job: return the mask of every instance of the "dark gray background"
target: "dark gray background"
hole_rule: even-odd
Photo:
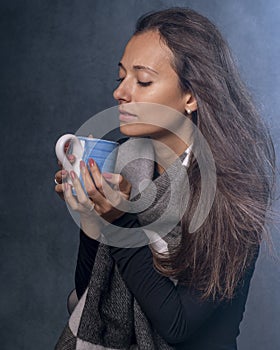
[[[173,5],[182,5],[194,8],[214,21],[224,34],[231,46],[243,76],[272,132],[278,154],[280,147],[279,95],[280,91],[279,63],[280,59],[280,0],[227,0],[143,1],[139,0],[115,1],[104,0],[58,1],[28,0],[2,1],[0,5],[1,69],[1,157],[1,212],[1,305],[0,346],[1,350],[34,349],[51,350],[68,317],[65,302],[68,293],[73,286],[73,278],[78,238],[78,230],[63,203],[54,192],[53,178],[57,167],[54,152],[54,144],[58,137],[65,132],[74,132],[92,115],[115,104],[112,93],[117,75],[117,64],[124,46],[132,31],[137,17],[145,12]],[[280,349],[280,322],[279,263],[262,250],[253,279],[239,339],[239,350],[276,350]],[[273,236],[277,251],[279,251],[279,232],[273,227]],[[274,208],[279,212],[279,201]]]

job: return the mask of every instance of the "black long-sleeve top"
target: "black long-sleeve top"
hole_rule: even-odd
[[[197,292],[179,284],[175,285],[171,279],[160,274],[154,268],[152,255],[149,245],[136,248],[126,248],[110,247],[111,253],[128,288],[136,298],[145,314],[153,326],[166,341],[175,348],[179,350],[230,350],[237,349],[236,340],[239,333],[239,325],[243,316],[251,278],[255,267],[255,260],[247,271],[242,284],[231,301],[215,302],[211,300],[201,301]],[[75,277],[76,291],[79,299],[85,290],[89,282],[93,265],[99,242],[88,237],[81,230],[80,235],[80,243]],[[114,224],[121,227],[139,227],[139,234],[145,235],[139,226],[137,218],[129,213],[114,222]]]

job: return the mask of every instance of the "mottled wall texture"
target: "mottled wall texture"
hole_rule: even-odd
[[[136,19],[143,13],[176,5],[190,7],[207,16],[216,23],[230,44],[242,74],[272,132],[279,160],[280,146],[280,68],[280,0],[165,0],[117,0],[50,1],[36,0],[2,0],[0,4],[0,60],[1,74],[0,81],[1,125],[0,129],[1,151],[1,212],[0,236],[1,240],[1,305],[0,350],[51,350],[67,319],[66,298],[74,283],[73,279],[78,239],[78,229],[61,200],[54,193],[54,173],[57,169],[54,147],[55,142],[60,135],[66,132],[74,132],[90,117],[102,110],[115,105],[112,94],[117,74],[117,64],[125,44],[133,30]],[[280,264],[268,255],[266,249],[262,250],[251,285],[250,293],[238,343],[240,350],[278,350],[280,346],[280,291]],[[279,230],[275,226],[272,230],[276,250],[280,251]],[[279,201],[274,208],[279,212]]]

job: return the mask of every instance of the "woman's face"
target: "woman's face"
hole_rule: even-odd
[[[158,139],[168,137],[170,133],[167,129],[162,128],[162,113],[151,113],[150,104],[139,104],[139,102],[158,104],[170,107],[185,115],[186,108],[196,109],[194,99],[190,93],[183,93],[180,88],[178,76],[172,67],[171,62],[173,55],[170,49],[160,40],[160,35],[156,32],[150,31],[132,37],[126,47],[122,58],[119,64],[119,79],[120,83],[113,95],[119,104],[120,114],[120,128],[122,133],[129,136],[150,136]],[[180,113],[180,123],[174,115],[167,119],[166,124],[167,128],[176,122],[179,127],[182,122],[182,116]],[[160,119],[161,123],[157,123]]]

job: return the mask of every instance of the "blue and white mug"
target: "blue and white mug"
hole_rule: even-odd
[[[63,168],[69,172],[74,170],[81,182],[83,186],[82,176],[80,172],[80,161],[83,160],[87,165],[89,159],[93,158],[97,165],[101,173],[106,172],[113,173],[115,170],[115,166],[119,144],[117,142],[100,139],[85,137],[81,136],[77,136],[73,134],[65,134],[59,138],[56,144],[55,149],[56,154],[58,158],[62,164]],[[68,153],[75,155],[75,161],[71,164],[66,155],[65,151],[66,145],[70,141]],[[72,185],[71,177],[68,177],[67,182]]]

